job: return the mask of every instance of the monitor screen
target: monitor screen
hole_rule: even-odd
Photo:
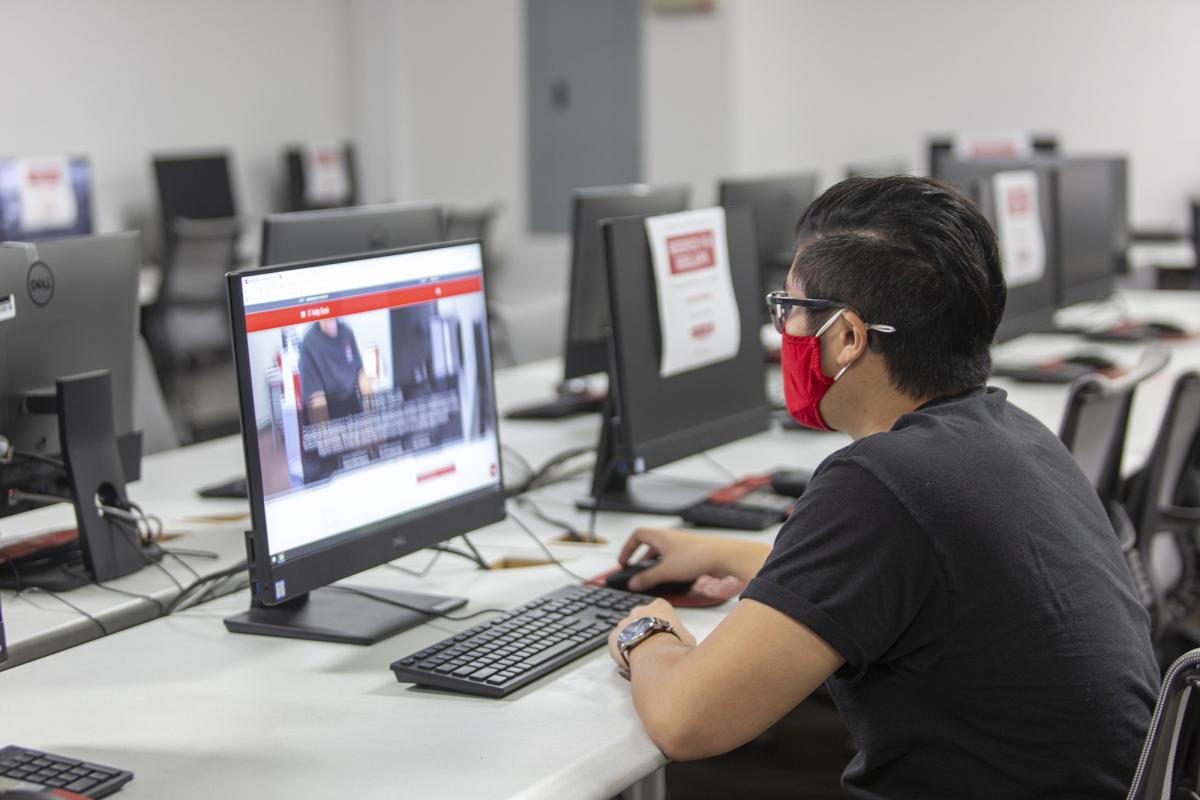
[[[1058,306],[1107,299],[1112,293],[1128,242],[1127,159],[1118,157],[1109,158],[1090,157],[1060,159],[1055,171],[1057,221],[1060,245],[1061,283]]]
[[[722,180],[719,189],[719,203],[726,208],[743,205],[753,208],[758,259],[764,290],[782,288],[795,251],[795,235],[798,222],[816,195],[818,178],[815,172],[753,179]]]
[[[469,242],[318,264],[264,269],[230,276],[243,422],[256,542],[270,572],[265,599],[273,603],[503,517],[502,490],[480,244]]]
[[[569,379],[603,371],[607,368],[607,350],[605,332],[608,325],[608,289],[605,279],[604,245],[599,227],[601,220],[628,216],[671,213],[686,210],[688,205],[688,189],[682,186],[655,187],[639,184],[579,189],[574,192],[572,204],[572,252],[564,377]]]
[[[264,219],[262,241],[262,264],[267,265],[279,264],[392,249],[441,241],[443,227],[441,207],[431,203],[400,203],[333,210],[309,211],[270,215]]]
[[[52,157],[0,159],[0,241],[31,241],[91,234],[93,229],[91,202],[91,168],[88,160],[81,156],[56,156]]]

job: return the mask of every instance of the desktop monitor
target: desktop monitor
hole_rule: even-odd
[[[607,367],[608,359],[605,331],[608,325],[608,287],[606,282],[604,248],[599,223],[605,219],[635,215],[648,215],[670,213],[686,210],[689,200],[688,188],[681,185],[663,186],[625,185],[576,189],[572,197],[572,249],[566,343],[564,351],[564,378],[568,380],[604,371]]]
[[[59,431],[55,415],[29,413],[30,398],[52,396],[57,378],[106,368],[112,375],[114,427],[119,438],[133,435],[133,379],[134,347],[138,321],[139,236],[135,231],[32,243],[6,243],[0,246],[0,424],[0,433],[17,449],[46,457],[60,452]]]
[[[441,241],[443,227],[441,207],[430,203],[396,203],[330,210],[305,211],[270,215],[264,219],[262,235],[262,265],[271,265],[392,249]]]
[[[1071,157],[1057,160],[1055,173],[1056,195],[1055,209],[1057,221],[1061,283],[1058,305],[1065,306],[1083,302],[1104,300],[1113,294],[1116,275],[1123,269],[1125,253],[1128,245],[1128,161],[1122,157]]]
[[[973,199],[994,227],[999,225],[994,190],[995,176],[1003,173],[1029,171],[1035,175],[1040,226],[1043,238],[1044,268],[1037,278],[1026,281],[1013,281],[1010,264],[1003,264],[1008,285],[1006,307],[995,337],[997,344],[1028,333],[1052,329],[1058,293],[1059,266],[1055,222],[1053,184],[1054,159],[1048,159],[1010,160],[994,159],[963,161],[949,160],[944,162],[939,178]],[[1003,238],[1003,231],[997,229],[997,235]]]
[[[91,201],[92,174],[88,158],[81,156],[57,156],[37,158],[0,158],[0,241],[33,241],[91,234],[93,227]]]
[[[480,244],[475,240],[234,272],[228,278],[252,524],[246,540],[253,603],[250,610],[225,621],[232,631],[368,644],[463,604],[464,599],[372,591],[367,596],[330,583],[504,518],[504,500]]]
[[[739,347],[734,357],[666,377],[659,375],[663,345],[651,249],[643,217],[612,220],[605,224],[613,360],[609,372],[609,406],[604,424],[590,498],[581,502],[580,507],[673,515],[704,499],[714,487],[675,483],[657,476],[636,477],[648,470],[766,430],[770,421],[763,374],[765,356],[760,339],[761,306],[765,303],[757,272],[754,215],[743,205],[725,210],[729,264],[740,324]]]
[[[230,218],[237,215],[230,172],[229,157],[223,153],[173,157],[155,157],[153,164],[160,204],[162,231],[169,231],[172,220],[183,218],[200,220]]]
[[[901,159],[893,159],[891,160],[865,161],[849,164],[846,169],[846,178],[853,178],[860,177],[871,178],[886,177],[910,174],[908,163]]]
[[[722,179],[719,188],[719,204],[727,209],[745,204],[753,209],[757,246],[758,262],[761,272],[761,287],[764,291],[783,288],[795,251],[796,225],[816,196],[818,177],[816,172],[804,172],[795,174],[753,179]]]
[[[287,148],[284,156],[287,179],[288,208],[295,211],[352,206],[358,203],[357,169],[354,146],[347,142],[341,145],[310,144]]]
[[[7,643],[4,626],[2,608],[0,608],[0,664],[6,663],[8,656]]]
[[[928,170],[931,177],[942,178],[941,170],[945,163],[962,160],[956,155],[954,138],[950,136],[934,136],[928,140]],[[1059,152],[1058,140],[1056,135],[1044,133],[1032,133],[1028,139],[1032,157],[1053,157]],[[1010,155],[999,156],[999,160],[1012,160]],[[988,156],[970,160],[991,160]]]

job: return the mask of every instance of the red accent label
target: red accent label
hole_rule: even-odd
[[[428,302],[447,297],[480,292],[482,288],[481,277],[471,277],[330,300],[246,314],[246,328],[248,333],[294,325],[325,318],[338,317],[375,310],[386,309]]]
[[[456,466],[452,464],[427,472],[418,474],[417,481],[419,483],[453,474],[456,473]]]
[[[28,175],[29,182],[34,184],[45,183],[49,183],[53,184],[59,182],[61,175],[59,170],[52,168],[46,168],[39,170],[29,170]]]
[[[713,267],[716,263],[715,244],[715,236],[711,229],[668,237],[666,244],[671,274],[678,274],[700,269]]]
[[[711,322],[706,322],[693,326],[691,333],[693,339],[703,339],[713,334],[716,326]]]
[[[974,141],[969,144],[967,154],[969,158],[1016,158],[1021,155],[1015,142],[1009,141]]]

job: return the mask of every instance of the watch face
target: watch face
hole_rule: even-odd
[[[649,630],[653,625],[653,618],[649,617],[642,617],[632,622],[624,628],[618,636],[618,642],[622,643],[626,643],[635,639]]]

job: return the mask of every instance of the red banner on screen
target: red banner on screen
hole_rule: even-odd
[[[482,282],[480,276],[453,280],[296,305],[284,308],[246,314],[246,329],[248,333],[300,324],[322,319],[422,303],[459,295],[475,293],[482,291]]]

